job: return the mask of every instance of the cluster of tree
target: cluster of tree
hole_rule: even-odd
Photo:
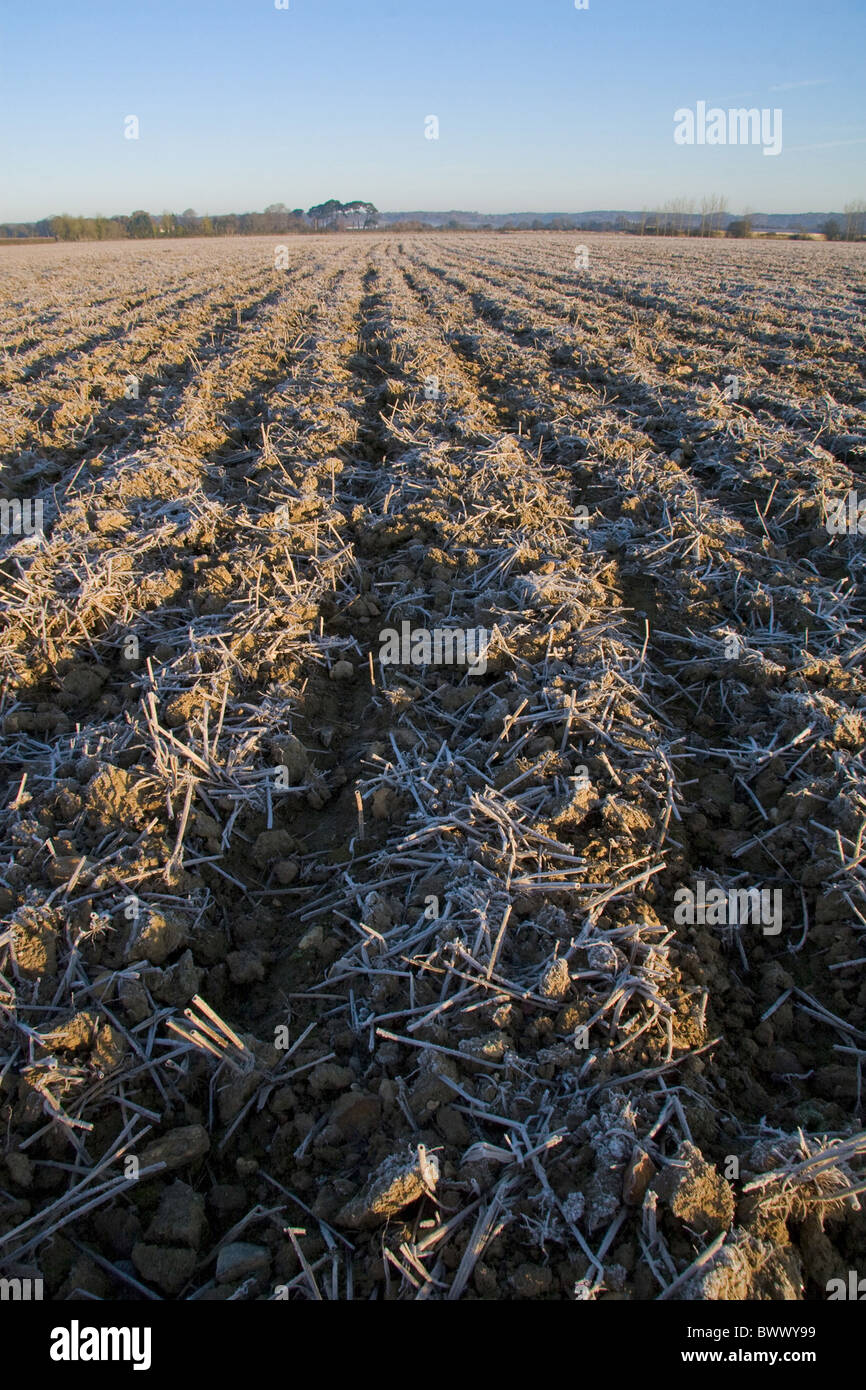
[[[50,238],[52,234],[50,229],[49,218],[37,222],[15,223],[0,223],[0,239],[7,240],[31,239],[35,237],[44,238]]]
[[[412,232],[440,230],[435,224],[415,219],[398,219],[388,224],[388,231],[405,232]]]
[[[313,223],[316,230],[341,230],[348,226],[357,229],[363,228],[368,229],[378,225],[378,211],[372,203],[359,200],[345,202],[335,199],[330,199],[324,203],[310,207],[306,215]]]
[[[728,225],[725,234],[728,238],[741,239],[752,237],[752,222],[750,217],[745,216],[737,219],[733,219]]]
[[[139,218],[140,230],[137,235],[196,236],[211,236],[277,234],[305,231],[309,229],[303,208],[288,209],[284,203],[274,203],[265,208],[264,212],[231,213],[200,217],[193,209],[187,209],[181,214],[165,212],[157,219],[152,231],[145,231],[143,221]]]
[[[140,208],[127,215],[84,217],[58,215],[35,222],[0,224],[0,238],[46,237],[64,241],[97,241],[113,239],[201,236],[266,235],[370,227],[378,225],[378,211],[372,203],[358,200],[346,203],[332,200],[304,211],[303,207],[289,210],[283,202],[270,205],[263,211],[200,216],[191,207],[180,213],[166,211],[157,217]]]
[[[701,198],[699,205],[692,199],[671,199],[655,210],[644,210],[638,223],[628,222],[623,229],[641,235],[668,236],[694,236],[703,237],[719,235],[723,231],[728,202],[724,196],[714,193]]]
[[[127,229],[129,218],[99,216],[91,218],[64,215],[43,219],[35,223],[7,224],[0,231],[4,236],[52,238],[67,241],[97,241],[124,238],[129,234]]]
[[[656,211],[644,212],[638,224],[619,218],[617,228],[642,235],[681,236],[713,236],[724,235],[731,238],[750,238],[754,233],[753,220],[748,211],[733,219],[728,218],[727,201],[723,196],[712,194],[702,200],[697,208],[694,201],[682,199],[669,201]],[[837,217],[829,217],[819,228],[828,240],[866,240],[866,201],[858,200],[846,204],[842,223]]]
[[[854,240],[858,241],[866,239],[866,200],[855,200],[845,205],[844,212],[844,225],[836,218],[830,218],[823,224],[821,229],[827,240]]]

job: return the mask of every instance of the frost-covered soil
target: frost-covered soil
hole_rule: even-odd
[[[833,244],[684,242],[585,236],[589,266],[575,269],[575,235],[356,235],[290,239],[287,270],[276,270],[271,239],[0,250],[2,498],[43,502],[44,534],[4,536],[0,857],[0,1274],[42,1275],[50,1298],[816,1299],[866,1255],[862,1060],[866,1056],[863,534],[826,529],[833,499],[866,490],[866,248]],[[383,631],[485,631],[485,666],[382,664]],[[763,889],[779,914],[749,922],[687,905]]]

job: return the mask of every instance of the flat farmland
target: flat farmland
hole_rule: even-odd
[[[860,244],[537,234],[361,234],[0,248],[0,564],[2,568],[0,840],[0,1276],[42,1278],[52,1299],[811,1299],[866,1260],[862,1059],[866,1056],[865,550],[866,540],[866,252]]]

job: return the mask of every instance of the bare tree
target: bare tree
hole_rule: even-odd
[[[716,228],[716,217],[725,210],[726,200],[714,192],[701,198],[700,211],[701,215],[700,230],[700,236],[710,236]]]
[[[722,194],[713,193],[702,198],[700,208],[701,215],[700,236],[709,236],[722,229],[723,217],[727,209],[727,200]]]
[[[859,199],[846,204],[844,210],[846,218],[845,231],[845,239],[850,240],[860,240],[864,234],[864,222],[866,222],[866,201]]]

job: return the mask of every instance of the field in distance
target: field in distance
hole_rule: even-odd
[[[309,237],[0,247],[0,564],[2,568],[0,874],[0,1102],[8,1150],[0,1160],[0,1275],[44,1277],[47,1296],[210,1298],[826,1298],[827,1281],[865,1267],[866,1239],[850,1193],[864,1182],[861,1061],[866,1033],[864,679],[866,248],[838,243],[674,240],[579,234],[354,234]]]

